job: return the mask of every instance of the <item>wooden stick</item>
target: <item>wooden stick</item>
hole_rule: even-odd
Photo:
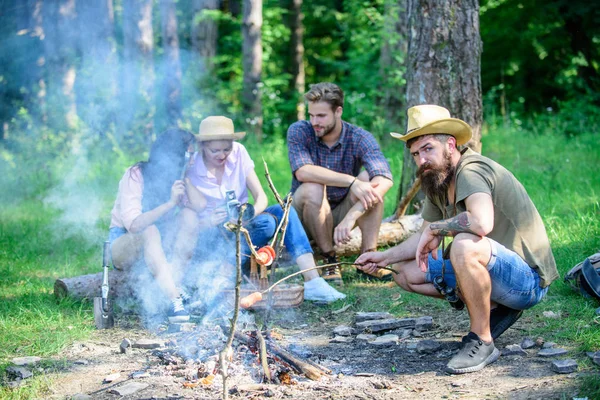
[[[277,191],[271,179],[268,167],[266,162],[263,156],[263,162],[265,170],[265,176],[267,180],[269,187],[273,193],[275,197],[276,200],[282,208],[284,207],[284,203],[281,197]]]
[[[411,201],[420,189],[421,185],[420,179],[416,178],[408,192],[404,196],[399,203],[394,215],[395,219],[397,219],[404,215]]]
[[[257,329],[256,332],[259,350],[260,360],[265,376],[265,377],[269,383],[272,379],[269,368],[267,358],[267,350],[265,340],[261,333],[259,329]]]

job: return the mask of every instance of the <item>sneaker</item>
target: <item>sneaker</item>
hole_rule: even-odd
[[[487,344],[481,340],[477,334],[469,331],[469,334],[463,337],[461,350],[449,361],[446,368],[446,372],[453,374],[460,374],[478,371],[482,369],[487,365],[497,360],[500,356],[500,352],[495,346],[493,341]]]
[[[322,278],[326,280],[327,282],[340,285],[343,285],[343,282],[341,274],[341,269],[338,263],[338,265],[333,266],[322,269]],[[336,252],[332,252],[324,255],[324,264],[335,264],[339,262],[335,253]]]
[[[496,308],[492,309],[490,313],[490,328],[492,337],[494,340],[497,338],[516,322],[523,314],[523,310],[516,310],[500,304]]]
[[[181,298],[184,305],[188,305],[191,301],[192,299],[189,293],[182,287],[178,287],[180,298]]]
[[[346,296],[345,294],[341,293],[334,288],[329,285],[322,277],[310,280],[304,283],[304,299],[310,301],[333,302],[340,299],[344,299]]]
[[[172,305],[168,313],[168,319],[170,323],[180,323],[189,321],[190,317],[189,313],[186,310],[183,305],[183,301],[181,297],[178,297],[172,301]]]

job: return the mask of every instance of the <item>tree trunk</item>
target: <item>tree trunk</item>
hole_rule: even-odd
[[[243,19],[242,24],[243,46],[243,91],[242,96],[243,108],[245,117],[250,119],[251,128],[259,142],[262,141],[262,128],[263,122],[261,98],[262,49],[261,31],[262,23],[262,0],[244,0],[243,5]]]
[[[290,43],[290,58],[289,70],[291,77],[290,88],[296,99],[296,116],[297,120],[304,120],[306,114],[305,103],[303,97],[305,90],[304,46],[303,45],[304,27],[303,23],[302,0],[288,0],[285,8],[289,9],[288,25],[291,34]]]
[[[166,104],[166,108],[169,125],[176,125],[181,116],[181,80],[182,76],[181,65],[179,55],[179,41],[177,27],[176,5],[174,0],[160,0],[161,23],[163,42],[163,48],[165,56],[165,60],[163,64],[164,85]]]
[[[382,82],[380,104],[383,108],[386,120],[393,131],[402,130],[404,126],[404,95],[406,87],[404,73],[404,68],[408,46],[406,8],[406,0],[384,0],[384,14],[382,42],[380,56],[380,74]],[[384,142],[388,143],[394,139],[388,135],[384,135]]]
[[[77,41],[76,30],[76,4],[74,0],[43,1],[42,11],[44,38],[43,42],[47,81],[47,104],[52,104],[52,110],[47,109],[48,123],[54,127],[60,129],[65,127],[74,128],[76,124],[77,116],[74,87],[76,73],[74,63],[76,56],[75,52]]]
[[[115,46],[113,4],[112,0],[104,0],[100,1],[79,1],[76,8],[80,35],[80,42],[78,47],[80,56],[80,66],[78,70],[76,86],[78,112],[80,117],[91,128],[100,134],[104,134],[113,120],[116,109],[113,105],[116,95],[116,79],[117,63]]]
[[[473,138],[467,145],[476,151],[481,152],[482,101],[480,73],[481,43],[479,32],[479,3],[475,0],[462,1],[454,0],[443,2],[432,0],[407,0],[407,8],[410,36],[407,63],[407,107],[422,104],[435,104],[448,108],[452,116],[466,121],[473,128]],[[415,178],[416,167],[407,149],[405,149],[401,184],[399,198],[410,189]]]
[[[195,56],[198,61],[199,74],[202,78],[211,72],[213,68],[213,59],[216,54],[218,34],[218,28],[217,21],[209,16],[207,16],[205,11],[217,10],[219,6],[219,0],[193,0],[193,15],[191,31],[191,38]]]
[[[150,135],[153,130],[152,116],[154,112],[154,83],[155,79],[153,57],[153,51],[152,0],[123,0],[123,63],[121,81],[121,97],[119,119],[119,132],[127,132],[131,127],[135,119],[140,119],[145,130],[146,141],[150,142]]]

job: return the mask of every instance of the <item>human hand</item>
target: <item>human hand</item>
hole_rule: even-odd
[[[430,229],[426,228],[422,234],[417,247],[416,254],[416,260],[418,265],[422,272],[426,272],[428,267],[428,257],[431,252],[433,258],[436,260],[438,259],[437,249],[439,246],[443,237],[434,235]]]
[[[351,232],[354,227],[356,221],[350,217],[346,216],[334,229],[334,243],[337,245],[343,244],[349,242],[351,238]]]
[[[376,274],[380,267],[384,267],[390,264],[386,257],[385,252],[366,252],[361,255],[356,259],[355,264],[357,268],[367,273],[372,275]]]
[[[224,223],[228,220],[228,213],[226,209],[224,208],[218,208],[210,215],[209,220],[211,226],[215,226],[220,225]]]
[[[364,209],[368,210],[380,202],[384,202],[382,196],[375,190],[380,183],[367,182],[356,179],[350,188],[350,192],[360,201]]]
[[[170,203],[171,202],[173,206],[177,205],[180,201],[182,197],[185,193],[186,189],[184,182],[181,180],[176,180],[172,186],[171,189]]]

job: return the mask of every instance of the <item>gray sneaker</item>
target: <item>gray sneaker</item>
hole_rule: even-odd
[[[500,356],[500,352],[495,346],[493,342],[487,344],[482,341],[477,334],[471,332],[462,338],[462,349],[451,359],[446,368],[446,372],[453,374],[460,374],[478,371],[482,369],[487,365],[497,360]]]

